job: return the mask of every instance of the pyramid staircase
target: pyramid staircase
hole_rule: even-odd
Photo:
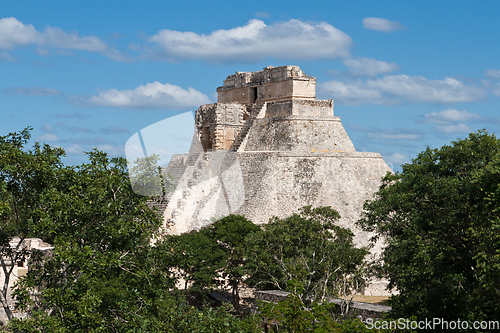
[[[210,153],[191,153],[187,156],[186,163],[182,165],[185,166],[185,170],[181,177],[182,179],[182,184],[185,184],[185,188],[181,191],[176,191],[175,197],[172,197],[175,191],[171,191],[169,201],[165,206],[164,212],[168,206],[168,212],[166,218],[168,224],[173,224],[177,218],[186,219],[190,221],[195,217],[195,219],[199,217],[200,212],[211,198],[218,188],[207,193],[201,194],[199,189],[194,189],[197,185],[207,180],[210,176],[207,170],[210,166]],[[196,200],[195,206],[187,204],[187,198],[192,195],[196,195],[201,200]],[[202,221],[197,221],[197,227],[201,227]],[[178,171],[177,167],[173,166],[172,171]],[[180,182],[178,180],[175,189],[180,190],[176,187]]]
[[[174,191],[177,189],[181,180],[185,174],[188,167],[194,167],[201,153],[191,153],[187,154],[180,154],[172,156],[172,158],[167,167],[162,168],[161,171],[165,184],[167,188],[166,194],[162,201],[157,203],[153,203],[152,206],[156,208],[161,216],[163,216],[163,214],[170,201]]]
[[[265,110],[267,106],[267,102],[262,104],[257,104],[251,105],[250,116],[246,121],[236,139],[229,150],[233,152],[241,151],[245,148],[247,136],[249,131],[252,126],[255,119],[264,117]],[[249,106],[246,107],[249,108]]]

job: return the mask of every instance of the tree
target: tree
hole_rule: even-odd
[[[130,181],[134,191],[138,194],[155,198],[163,197],[167,191],[170,191],[172,187],[170,181],[166,184],[164,179],[161,175],[161,168],[158,166],[159,156],[155,154],[142,158],[138,158],[134,161],[128,161],[128,168]]]
[[[312,208],[307,206],[300,209],[300,213],[283,219],[273,218],[268,225],[263,225],[263,232],[254,234],[247,239],[249,264],[253,271],[250,282],[260,288],[277,288],[285,291],[289,281],[298,281],[303,287],[303,291],[300,295],[302,301],[321,300],[340,295],[344,296],[352,289],[359,289],[363,284],[363,261],[368,251],[364,248],[355,248],[353,242],[353,233],[349,230],[335,225],[336,220],[341,216],[336,211],[329,207]]]
[[[78,166],[64,166],[61,162],[64,150],[35,144],[33,151],[25,148],[30,136],[28,129],[19,134],[13,133],[0,139],[0,246],[4,271],[8,266],[7,261],[14,262],[29,255],[29,273],[20,280],[15,291],[19,309],[28,313],[27,319],[10,319],[8,330],[13,332],[253,332],[256,324],[251,321],[244,322],[232,316],[227,309],[197,309],[189,305],[184,297],[175,292],[176,277],[174,273],[177,257],[170,244],[157,242],[152,246],[152,240],[159,238],[157,233],[161,222],[157,213],[148,208],[149,198],[136,194],[130,182],[126,161],[122,158],[109,158],[105,153],[95,150],[88,153],[89,161]],[[13,249],[9,244],[15,236],[22,238],[35,236],[53,244],[53,254],[43,257],[40,252],[26,253],[21,246]],[[149,186],[147,180],[141,182]],[[147,169],[154,175],[153,169]]]
[[[184,289],[190,289],[197,292],[204,291],[208,289],[218,287],[221,283],[218,271],[223,267],[225,257],[219,246],[204,234],[196,231],[179,235],[166,235],[163,240],[158,242],[156,246],[164,249],[165,252],[171,252],[173,258],[172,267],[175,267],[176,274],[184,281]]]
[[[12,133],[0,137],[0,263],[2,271],[3,283],[0,289],[0,302],[9,320],[14,317],[9,306],[11,302],[11,281],[14,268],[19,262],[25,262],[30,253],[25,245],[26,238],[36,235],[47,218],[50,201],[50,195],[62,172],[65,168],[61,161],[64,151],[60,148],[55,148],[45,145],[35,144],[33,150],[23,150],[30,139],[30,127],[19,133]]]
[[[174,283],[168,267],[162,267],[165,256],[151,248],[150,242],[161,223],[157,214],[148,207],[147,198],[134,193],[129,180],[125,160],[121,158],[108,158],[105,153],[95,150],[88,153],[90,161],[79,166],[58,169],[57,178],[52,180],[52,185],[45,193],[47,200],[43,219],[37,228],[37,235],[45,239],[50,239],[54,246],[54,254],[48,258],[33,257],[30,263],[31,268],[26,278],[21,280],[16,292],[19,300],[19,307],[30,314],[30,319],[12,322],[13,327],[26,327],[32,324],[45,330],[55,330],[63,327],[82,332],[97,330],[126,331],[133,327],[139,330],[151,315],[158,312]],[[24,190],[29,191],[30,187],[25,185]]]
[[[164,248],[166,252],[171,252],[174,259],[173,263],[176,273],[184,282],[184,288],[193,291],[204,291],[214,288],[222,288],[228,285],[232,288],[233,304],[234,308],[238,311],[239,305],[239,297],[238,288],[243,281],[244,276],[248,273],[244,251],[246,246],[245,239],[249,234],[261,229],[241,215],[230,215],[204,228],[179,235],[168,235],[158,242],[157,246]]]
[[[311,332],[320,333],[343,332],[347,333],[354,332],[363,332],[367,333],[374,332],[386,333],[395,332],[413,332],[409,329],[404,329],[401,327],[398,329],[379,329],[375,327],[383,326],[382,322],[369,328],[369,323],[363,323],[359,318],[340,316],[339,310],[336,304],[327,302],[323,303],[312,302],[308,307],[299,296],[303,291],[300,284],[295,281],[290,281],[288,289],[290,293],[285,299],[276,303],[270,302],[257,301],[259,305],[258,316],[271,328],[272,332],[281,332],[294,333]],[[397,322],[388,318],[384,318],[384,322]]]
[[[403,165],[401,173],[389,174],[384,178],[380,189],[373,200],[365,204],[366,213],[359,223],[367,230],[375,232],[386,239],[387,245],[383,253],[384,271],[390,280],[389,286],[397,288],[400,294],[393,297],[393,315],[407,317],[415,315],[419,318],[442,318],[446,320],[477,320],[496,319],[500,309],[500,292],[498,285],[500,269],[500,141],[494,136],[481,131],[470,135],[466,139],[455,141],[438,149],[427,149],[421,153],[409,164]]]
[[[238,289],[244,278],[250,272],[247,265],[247,259],[245,255],[246,244],[245,240],[250,234],[261,231],[260,227],[254,224],[243,216],[231,214],[202,229],[201,232],[204,234],[220,249],[224,256],[223,260],[224,262],[220,271],[220,275],[227,283],[231,288],[233,305],[238,312],[240,299]]]

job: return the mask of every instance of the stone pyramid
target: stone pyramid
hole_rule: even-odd
[[[267,223],[272,216],[285,217],[297,212],[298,208],[306,205],[319,206],[331,206],[341,214],[339,225],[350,228],[355,233],[355,242],[359,245],[368,246],[371,235],[357,228],[355,223],[361,215],[364,201],[371,198],[380,186],[382,177],[391,170],[378,153],[356,152],[354,147],[339,118],[334,116],[333,100],[315,100],[316,79],[305,74],[296,66],[268,67],[256,72],[241,72],[228,76],[221,87],[217,88],[218,103],[203,105],[196,111],[193,141],[189,153],[174,155],[163,172],[171,177],[175,190],[168,193],[169,201],[162,209],[166,233],[177,234],[197,229],[231,213],[244,215],[256,224]],[[377,244],[371,251],[376,257],[381,251],[382,244]]]

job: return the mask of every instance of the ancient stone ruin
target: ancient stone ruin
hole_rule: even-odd
[[[31,254],[35,251],[41,251],[46,256],[52,254],[53,247],[49,244],[44,242],[38,238],[30,238],[22,239],[16,236],[10,240],[9,245],[11,250],[10,255],[6,255],[0,259],[1,266],[0,273],[1,298],[0,315],[0,326],[7,324],[9,317],[7,311],[15,318],[26,318],[26,313],[15,308],[15,300],[12,293],[15,285],[19,279],[27,274],[29,269],[28,265]],[[9,252],[4,249],[4,254]]]
[[[383,176],[391,170],[378,153],[357,152],[338,117],[334,116],[334,100],[315,100],[316,79],[307,75],[296,66],[269,67],[255,72],[241,72],[228,76],[221,87],[217,88],[218,103],[203,105],[196,112],[193,142],[189,153],[174,155],[163,173],[171,177],[174,191],[168,193],[168,202],[160,207],[164,220],[164,230],[168,233],[177,234],[200,228],[223,216],[233,213],[244,215],[256,224],[267,223],[272,216],[285,217],[297,212],[298,208],[306,205],[319,206],[331,206],[341,214],[340,225],[351,229],[355,234],[355,242],[360,245],[368,245],[371,235],[354,226],[361,214],[364,201],[372,197],[379,187]],[[375,256],[381,252],[381,243],[371,250]],[[372,284],[373,294],[385,293]]]

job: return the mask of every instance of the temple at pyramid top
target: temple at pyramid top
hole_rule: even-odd
[[[231,103],[236,102],[244,104],[276,101],[294,99],[304,99],[315,100],[315,94],[316,78],[308,76],[297,66],[283,66],[277,67],[269,66],[260,71],[252,72],[238,72],[227,77],[222,87],[217,88],[219,103]]]
[[[275,67],[269,66],[260,71],[252,72],[237,72],[227,77],[222,86],[217,88],[218,102],[201,106],[196,113],[195,124],[195,141],[200,142],[203,150],[263,151],[291,151],[317,149],[329,149],[347,151],[354,151],[354,148],[343,128],[338,117],[334,117],[333,100],[315,100],[316,78],[307,75],[297,66],[285,66]]]

